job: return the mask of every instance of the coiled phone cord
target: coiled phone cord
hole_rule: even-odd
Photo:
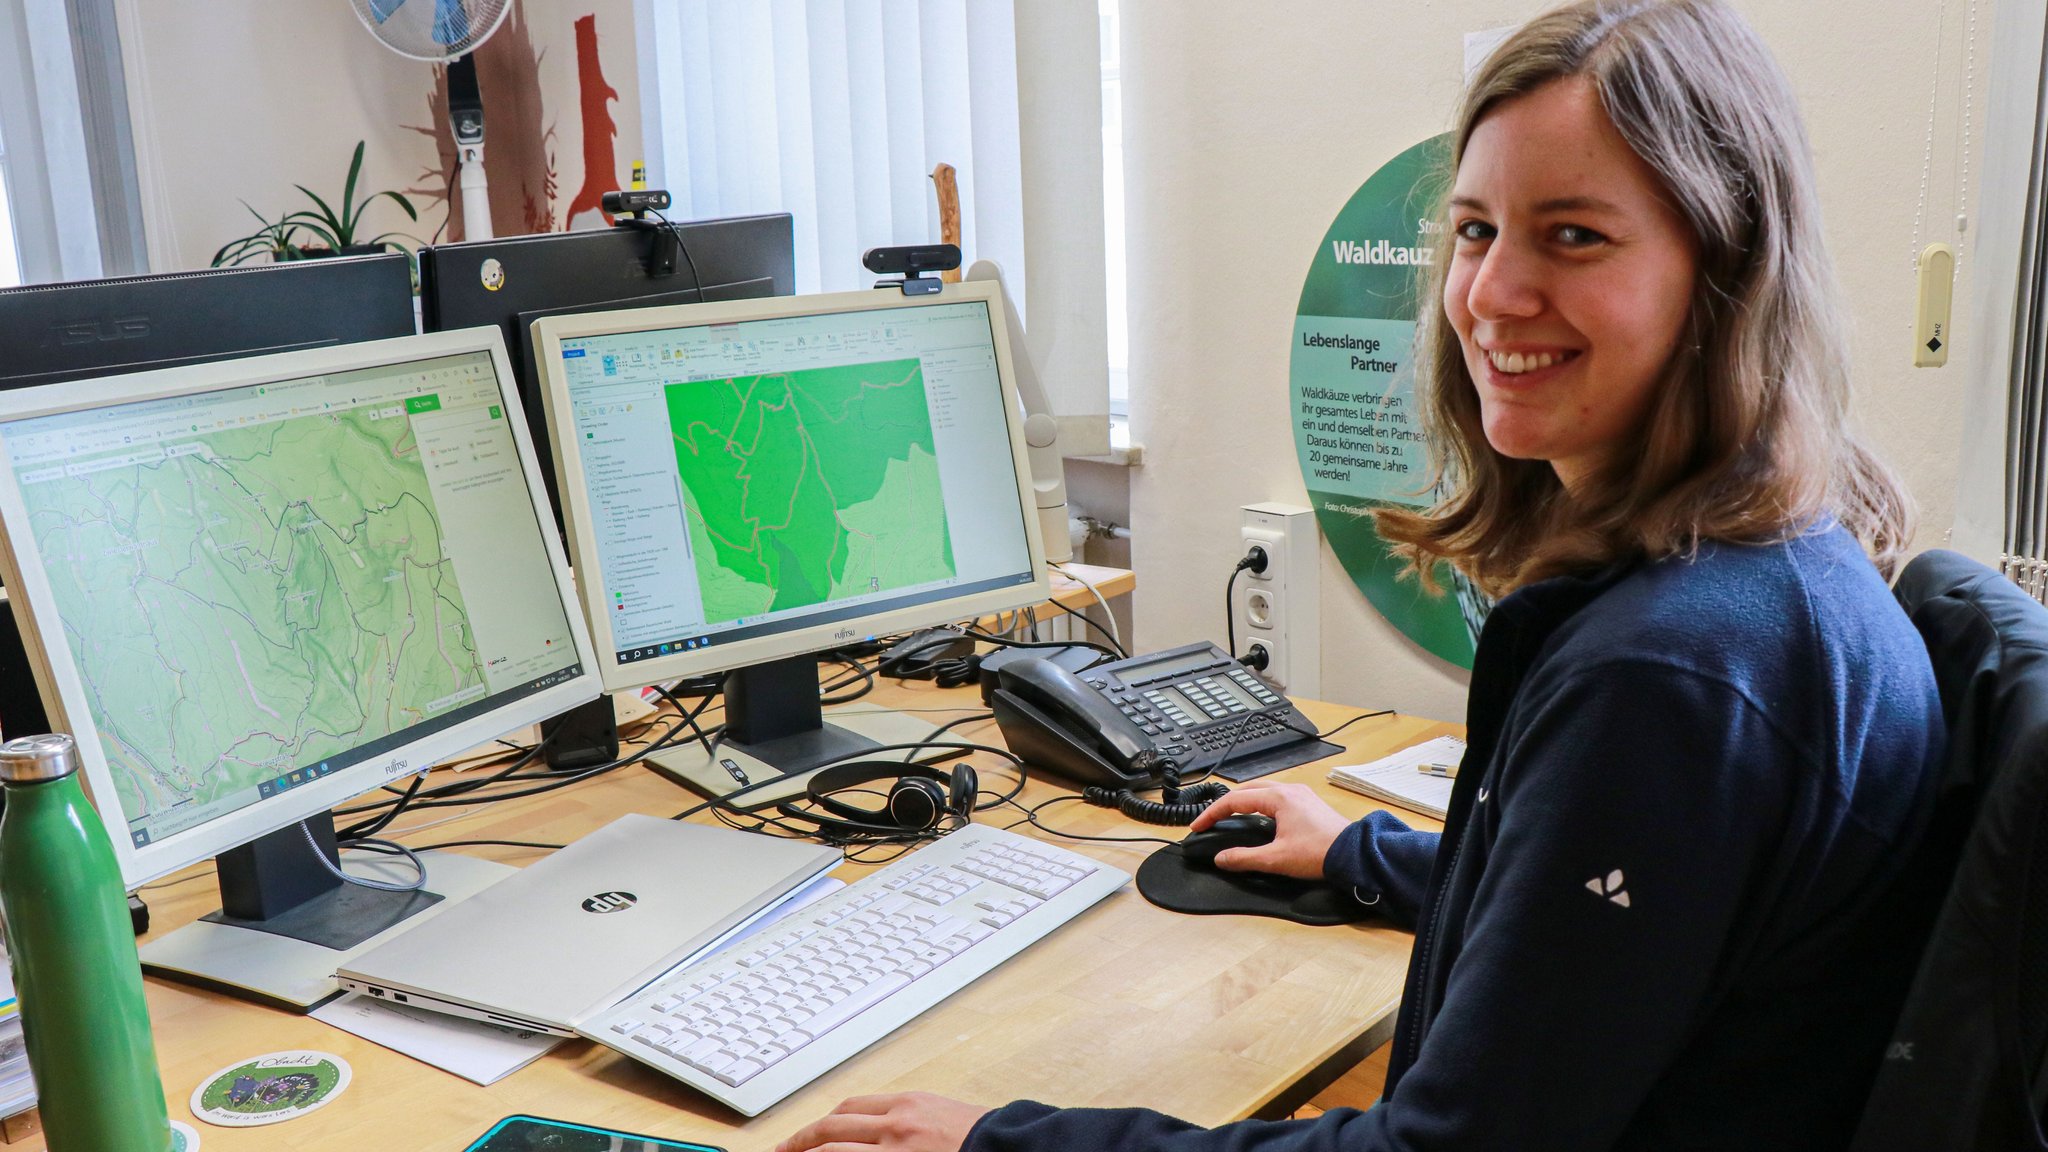
[[[1174,827],[1190,825],[1202,811],[1229,791],[1228,785],[1213,781],[1182,788],[1177,766],[1166,760],[1159,769],[1162,779],[1162,800],[1156,801],[1141,797],[1129,788],[1114,789],[1093,785],[1083,789],[1082,800],[1093,806],[1116,809],[1132,820],[1153,825]]]

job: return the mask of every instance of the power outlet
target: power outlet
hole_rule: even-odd
[[[1231,605],[1240,639],[1240,658],[1262,650],[1266,655],[1266,667],[1259,673],[1272,687],[1309,698],[1320,694],[1319,561],[1320,543],[1312,509],[1300,506],[1262,502],[1244,507],[1240,530],[1243,549],[1259,545],[1268,555],[1264,571],[1244,571]]]

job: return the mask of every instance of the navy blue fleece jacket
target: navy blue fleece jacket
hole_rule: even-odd
[[[1145,1109],[1066,1109],[1016,1102],[983,1118],[965,1145],[974,1152],[1069,1149],[1189,1152],[1540,1149],[1827,1149],[1845,1146],[1921,944],[1894,928],[1897,868],[1924,826],[1944,737],[1938,698],[1922,643],[1853,538],[1832,526],[1780,544],[1704,547],[1698,555],[1530,585],[1499,603],[1480,637],[1468,704],[1468,749],[1441,839],[1380,813],[1348,828],[1325,860],[1330,880],[1381,895],[1385,912],[1417,933],[1384,1096],[1371,1110],[1338,1109],[1311,1121],[1243,1122],[1205,1130]]]

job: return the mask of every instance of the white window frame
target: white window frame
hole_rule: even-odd
[[[2015,326],[2022,322],[2022,271],[2026,248],[2028,191],[2037,166],[2048,164],[2048,154],[2037,148],[2039,123],[2048,94],[2048,60],[2044,60],[2044,37],[2048,37],[2048,0],[2003,0],[1995,8],[1979,194],[1971,229],[1972,284],[1967,327],[1982,343],[1966,382],[1955,523],[1946,544],[1991,566],[1999,566],[2005,542],[2010,397],[2017,358],[2024,358]],[[2037,292],[2048,286],[2048,251],[2033,253]]]
[[[1123,167],[1120,20],[1120,0],[1099,0],[1103,145],[1106,318],[1109,408],[1113,422],[1127,422],[1129,413],[1127,258]]]
[[[64,0],[0,0],[0,136],[6,140],[5,174],[20,269],[25,282],[83,279],[102,275],[100,239],[74,57],[70,18]]]

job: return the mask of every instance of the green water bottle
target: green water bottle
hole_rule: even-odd
[[[5,814],[0,816],[0,905],[20,1006],[25,1042],[49,1152],[169,1152],[172,1140],[129,915],[111,842],[78,783],[75,743],[67,734],[24,737],[0,745],[0,783],[5,789]]]

